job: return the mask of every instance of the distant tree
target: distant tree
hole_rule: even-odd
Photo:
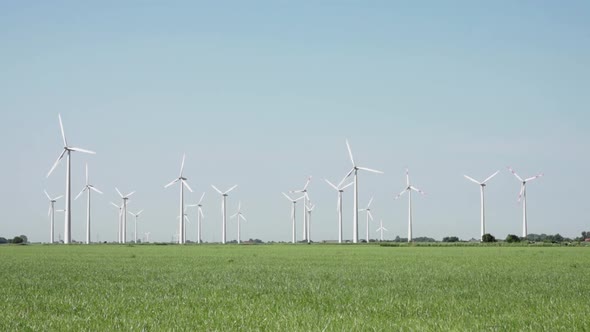
[[[505,241],[509,243],[516,243],[521,241],[520,237],[517,236],[513,234],[509,234],[506,238]]]
[[[460,241],[458,237],[454,236],[450,236],[448,237],[444,237],[442,241],[443,242],[458,242]]]
[[[496,240],[494,236],[488,233],[487,233],[482,236],[482,242],[489,243],[496,242]]]
[[[23,242],[24,243],[28,243],[28,237],[25,235],[21,235],[18,237],[22,238]]]
[[[0,237],[0,244],[4,244],[8,243],[8,240],[6,238],[2,237]]]
[[[417,237],[413,239],[413,242],[436,242],[436,240],[432,238],[426,237]]]
[[[19,236],[17,236],[13,238],[12,243],[15,244],[19,244],[24,243],[24,240]]]

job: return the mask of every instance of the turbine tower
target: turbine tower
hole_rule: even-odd
[[[479,185],[480,187],[480,193],[481,209],[480,213],[481,231],[480,240],[484,239],[483,238],[483,235],[486,233],[485,228],[485,213],[484,194],[484,190],[486,186],[486,183],[499,173],[499,170],[498,170],[487,178],[484,181],[480,182],[466,175],[464,175],[465,178]]]
[[[102,192],[89,183],[88,169],[88,165],[87,163],[85,168],[86,178],[86,184],[79,194],[76,196],[74,200],[76,200],[85,192],[83,191],[87,191],[87,220],[86,227],[87,225],[86,236],[86,244],[90,244],[91,240],[91,227],[90,222],[91,216],[90,218],[91,212],[90,214],[91,202],[90,198],[91,194],[91,190],[92,190],[100,194],[104,194]]]
[[[53,244],[54,242],[54,226],[55,208],[54,203],[59,199],[63,197],[63,195],[53,198],[51,198],[47,191],[43,191],[47,197],[49,201],[49,206],[48,215],[50,218],[50,239],[49,243]]]
[[[186,187],[190,192],[194,192],[190,187],[187,182],[187,178],[183,176],[183,172],[185,161],[185,153],[183,156],[181,164],[180,173],[178,177],[163,187],[166,188],[172,185],[177,182],[180,182],[180,204],[179,215],[182,216],[185,210],[184,205],[184,187]],[[184,218],[179,218],[179,231],[178,244],[184,244],[186,239],[184,235],[185,233],[185,225]]]
[[[95,152],[80,148],[74,147],[68,145],[63,127],[61,116],[62,115],[58,114],[59,122],[64,146],[61,153],[47,175],[48,178],[57,166],[63,157],[66,156],[66,175],[65,204],[64,213],[65,211],[64,236],[64,243],[67,244],[71,243],[71,157],[71,152],[74,151],[92,154],[95,154]]]
[[[296,209],[296,202],[304,198],[306,196],[302,196],[296,199],[291,198],[290,196],[285,193],[281,193],[291,202],[292,202],[291,214],[292,232],[292,243],[296,243],[296,217],[295,213]]]
[[[126,195],[124,195],[116,188],[115,188],[122,200],[122,210],[121,214],[122,218],[120,225],[121,230],[120,233],[120,243],[126,243],[127,235],[126,237],[127,225],[127,206],[129,198],[129,197],[135,193],[135,191],[131,192]]]
[[[423,195],[426,193],[410,184],[409,173],[408,169],[406,169],[406,177],[407,183],[406,188],[395,197],[396,200],[400,198],[405,192],[408,192],[408,242],[412,242],[412,206],[411,191],[415,191]]]
[[[139,212],[135,213],[129,211],[129,215],[130,213],[133,217],[134,215],[134,244],[137,244],[137,220],[140,215],[144,210],[140,210]]]
[[[303,223],[302,240],[304,240],[305,242],[308,233],[307,228],[309,224],[309,222],[307,218],[307,214],[309,202],[308,189],[307,189],[310,183],[312,176],[309,176],[307,179],[303,189],[290,191],[290,193],[302,193],[304,198],[303,205],[303,214],[304,218]]]
[[[315,205],[310,205],[312,206],[307,206],[307,211],[308,215],[307,222],[308,222],[307,229],[307,235],[306,237],[308,245],[310,242],[311,244],[311,238],[310,234],[311,234],[310,230],[312,211],[314,210],[315,206]],[[311,202],[309,203],[311,204]]]
[[[197,204],[188,205],[188,207],[197,207],[197,243],[200,244],[202,240],[201,239],[201,232],[202,226],[201,228],[202,219],[204,216],[202,209],[202,202],[205,195],[204,191],[200,199]]]
[[[523,179],[509,166],[508,169],[521,183],[521,187],[520,192],[518,196],[519,203],[522,199],[523,207],[523,239],[528,235],[527,224],[527,220],[526,197],[526,186],[527,182],[534,180],[543,176],[543,174],[541,173],[531,177]]]
[[[334,189],[338,192],[337,208],[338,216],[338,243],[342,243],[343,234],[342,229],[342,196],[345,188],[346,188],[350,186],[355,182],[351,182],[346,185],[343,186],[342,183],[343,181],[337,185],[335,185],[328,180],[326,178],[325,181]]]
[[[384,173],[380,171],[358,166],[355,162],[353,156],[348,140],[346,140],[346,143],[350,158],[353,166],[351,170],[345,177],[346,180],[350,175],[354,174],[354,187],[353,210],[353,243],[358,243],[358,211],[359,213],[358,206],[358,171],[361,170],[380,174]]]
[[[373,217],[371,213],[370,205],[371,205],[373,201],[373,197],[371,197],[366,208],[364,209],[359,210],[362,211],[366,211],[366,243],[368,243],[370,242],[369,223],[369,218],[372,222],[373,218]]]
[[[241,201],[239,201],[238,208],[237,212],[233,215],[229,217],[232,219],[237,217],[237,243],[239,244],[241,243],[240,234],[240,220],[246,221],[247,223],[247,220],[243,215],[241,211]]]
[[[383,221],[381,218],[380,222],[380,226],[377,230],[377,232],[380,232],[380,242],[383,242],[383,231],[389,231],[384,227],[383,226]]]
[[[115,202],[110,202],[111,204],[112,205],[118,209],[119,209],[118,223],[117,238],[117,242],[120,243],[121,243],[121,232],[122,214],[123,207],[122,205],[120,206],[114,203]]]
[[[229,191],[230,192],[235,189],[238,185],[235,185],[226,191],[224,192],[221,191],[213,185],[212,184],[213,189],[219,193],[222,197],[222,203],[221,207],[222,211],[222,244],[226,243],[226,201]]]

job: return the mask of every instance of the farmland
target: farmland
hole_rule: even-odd
[[[277,331],[456,330],[484,331],[527,330],[576,331],[589,330],[590,247],[382,247],[375,245],[263,245],[255,246],[185,245],[92,245],[88,246],[30,245],[0,247],[2,301],[0,305],[0,331],[32,330],[146,330],[150,331],[167,330],[273,330]]]

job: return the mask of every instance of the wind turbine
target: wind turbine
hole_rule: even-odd
[[[358,211],[366,211],[366,243],[369,243],[370,238],[369,231],[369,218],[372,222],[373,218],[373,217],[371,213],[370,205],[371,205],[373,201],[373,197],[372,196],[368,203],[366,208]]]
[[[120,227],[121,227],[121,233],[120,231],[121,237],[120,242],[122,243],[126,243],[127,219],[127,206],[129,198],[129,197],[135,193],[135,191],[133,191],[127,194],[128,195],[124,195],[116,188],[115,188],[122,200],[122,219]]]
[[[383,226],[383,221],[381,218],[380,222],[380,226],[377,230],[377,232],[380,232],[380,242],[383,242],[383,231],[389,231],[384,227]]]
[[[412,242],[412,206],[411,191],[415,191],[423,195],[426,193],[410,184],[409,173],[408,169],[406,169],[406,176],[407,184],[406,188],[395,197],[396,200],[400,198],[405,192],[408,192],[408,203],[409,201],[408,210],[408,242]]]
[[[291,198],[290,196],[285,193],[281,193],[291,202],[292,202],[291,214],[292,230],[292,243],[296,243],[296,217],[295,213],[296,209],[296,204],[297,202],[305,197],[305,195],[300,197],[296,199]]]
[[[184,213],[183,214],[185,225],[182,236],[185,240],[186,242],[186,222],[190,223],[191,222],[185,209]],[[176,219],[180,219],[180,215],[176,217],[178,218]]]
[[[137,220],[139,216],[143,211],[143,210],[138,211],[140,212],[134,213],[129,211],[129,212],[133,217],[134,215],[134,243],[137,244]]]
[[[63,157],[66,156],[66,182],[65,197],[66,195],[65,208],[64,243],[68,245],[71,241],[71,157],[71,152],[74,151],[92,154],[95,154],[95,152],[80,148],[74,147],[68,145],[63,127],[61,116],[62,115],[58,114],[59,122],[64,146],[62,151],[50,170],[47,175],[48,178],[50,175],[57,166]]]
[[[53,244],[54,242],[54,224],[55,208],[54,203],[59,199],[63,197],[63,195],[53,198],[51,198],[47,191],[43,191],[47,197],[49,201],[49,206],[48,215],[50,218],[50,241],[49,243]]]
[[[90,211],[91,203],[90,198],[91,190],[92,190],[100,194],[104,194],[102,192],[89,183],[88,168],[88,164],[86,164],[85,172],[86,176],[86,184],[79,194],[76,196],[74,200],[76,200],[82,195],[84,191],[87,191],[87,223],[86,240],[86,244],[90,244],[91,239],[90,222]]]
[[[358,211],[359,213],[358,206],[358,171],[361,170],[381,174],[383,174],[383,172],[376,170],[371,169],[364,167],[357,166],[353,158],[353,156],[348,140],[346,140],[346,144],[353,167],[349,173],[345,177],[345,179],[354,173],[354,188],[353,211],[353,243],[358,243]]]
[[[312,212],[315,207],[315,205],[314,205],[309,206],[308,204],[307,209],[308,216],[307,221],[308,222],[307,229],[307,243],[311,243],[310,229]]]
[[[237,233],[237,243],[239,244],[241,243],[240,234],[240,220],[246,221],[247,223],[247,220],[243,215],[241,211],[241,201],[239,201],[238,208],[237,212],[233,215],[229,217],[232,218],[232,219],[237,217],[237,228],[238,226]]]
[[[221,207],[222,211],[222,244],[226,244],[226,200],[229,192],[230,192],[235,189],[238,185],[235,185],[226,191],[224,192],[221,191],[213,185],[212,184],[213,189],[219,193],[222,197],[222,203]]]
[[[180,171],[179,177],[175,179],[163,187],[166,188],[172,185],[177,182],[180,182],[180,206],[179,215],[184,215],[184,187],[186,187],[190,192],[194,192],[190,187],[187,182],[187,178],[183,176],[183,172],[185,161],[185,154],[183,154]],[[185,233],[185,224],[183,218],[180,218],[179,225],[179,231],[178,244],[184,244],[186,239],[184,235]]]
[[[486,186],[486,183],[499,173],[499,170],[498,170],[487,178],[484,181],[480,182],[466,175],[464,175],[465,178],[479,185],[480,187],[480,191],[481,209],[480,213],[481,225],[481,233],[480,240],[483,239],[483,235],[485,234],[485,213],[484,194],[484,190]]]
[[[345,188],[346,188],[350,186],[355,182],[351,182],[346,185],[343,186],[342,183],[343,181],[337,185],[335,185],[328,180],[326,179],[324,180],[333,188],[338,192],[337,208],[338,216],[338,243],[342,243],[342,233],[343,235],[342,228],[342,196]]]
[[[521,188],[520,192],[518,196],[519,203],[522,199],[523,205],[523,238],[526,238],[527,234],[528,234],[527,229],[527,220],[526,197],[526,184],[531,181],[543,176],[543,174],[541,173],[523,180],[510,166],[508,169],[521,183]]]
[[[205,195],[204,191],[200,199],[197,204],[189,205],[187,206],[190,207],[194,207],[196,206],[198,210],[197,211],[197,243],[200,244],[201,242],[201,226],[202,218],[204,218],[204,215],[202,209],[202,201]]]
[[[149,235],[152,233],[148,232],[145,232],[144,234],[145,238],[145,242],[148,243],[149,243]]]
[[[122,220],[121,222],[122,216],[123,205],[120,206],[114,203],[115,202],[110,202],[113,206],[119,209],[118,223],[117,240],[118,243],[121,243],[121,226]]]
[[[308,219],[307,218],[307,213],[308,209],[307,208],[309,204],[309,198],[308,191],[307,189],[310,183],[312,176],[309,176],[307,179],[303,189],[290,191],[290,193],[302,193],[304,198],[303,205],[303,214],[304,216],[303,225],[302,240],[306,241],[307,234],[309,233],[307,230],[309,223]]]

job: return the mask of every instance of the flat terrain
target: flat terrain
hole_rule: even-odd
[[[267,245],[252,246],[186,245],[90,245],[46,245],[0,246],[0,284],[2,292],[0,331],[40,330],[147,331],[174,330],[201,331],[223,330],[308,331],[434,331],[447,330],[470,331],[589,331],[590,324],[590,247],[382,247],[374,245]]]

